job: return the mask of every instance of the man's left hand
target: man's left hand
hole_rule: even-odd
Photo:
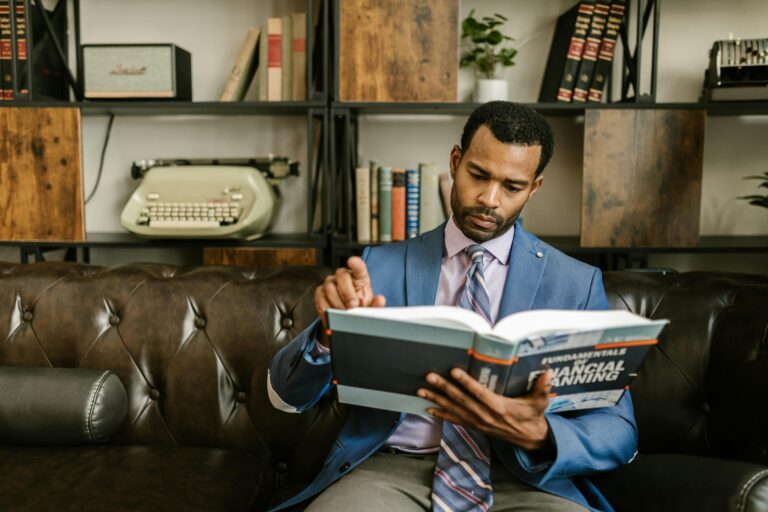
[[[545,450],[551,448],[549,440],[549,426],[545,418],[544,413],[548,405],[552,374],[550,369],[539,377],[530,393],[521,397],[509,398],[492,392],[461,369],[456,368],[450,372],[455,384],[435,373],[428,374],[425,380],[441,393],[424,388],[418,389],[418,395],[437,404],[440,408],[432,408],[427,410],[431,415],[453,423],[462,425],[490,436],[508,441],[528,450]]]

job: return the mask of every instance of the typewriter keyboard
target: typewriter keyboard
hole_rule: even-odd
[[[136,224],[159,228],[208,228],[229,225],[236,223],[241,213],[240,203],[224,202],[157,202],[142,210]]]

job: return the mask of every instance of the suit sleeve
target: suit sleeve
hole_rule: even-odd
[[[552,479],[577,476],[612,469],[631,461],[637,450],[637,433],[630,393],[626,392],[616,406],[561,414],[545,414],[550,430],[550,437],[555,449],[554,460],[538,461],[526,450],[508,442],[492,439],[493,447],[505,466],[519,478],[533,485],[541,485]],[[608,302],[603,288],[601,271],[594,269],[584,309],[608,309]]]
[[[318,318],[276,354],[271,362],[267,377],[267,388],[270,401],[274,407],[285,412],[300,413],[313,407],[332,387],[331,354],[316,350],[317,338],[322,325]],[[363,261],[367,259],[369,248],[363,251]]]

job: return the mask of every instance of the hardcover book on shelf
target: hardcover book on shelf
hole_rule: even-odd
[[[267,85],[267,101],[282,101],[282,36],[283,30],[281,18],[269,18],[267,23],[268,37],[268,54]]]
[[[293,101],[302,101],[306,100],[306,46],[307,14],[304,12],[291,14],[293,40],[292,47],[292,90],[291,97]]]
[[[379,167],[375,161],[371,161],[369,166],[370,178],[370,213],[371,221],[370,228],[371,242],[379,242]]]
[[[571,102],[579,68],[580,63],[596,0],[582,0],[579,5],[576,18],[567,52],[566,61],[557,95],[557,100],[563,102]]]
[[[29,99],[29,86],[31,75],[31,71],[28,66],[29,31],[28,24],[28,14],[27,12],[28,4],[26,0],[12,0],[13,9],[15,13],[14,21],[16,58],[16,65],[14,69],[14,73],[16,81],[16,88],[13,95],[15,100],[25,100]]]
[[[451,191],[453,183],[453,180],[449,173],[441,173],[439,176],[439,184],[441,201],[444,217],[449,218],[452,213],[450,202]]]
[[[257,96],[258,101],[268,101],[269,52],[268,27],[264,25],[260,27],[261,39],[260,43],[258,46],[258,60],[261,64],[257,69],[256,74]]]
[[[608,77],[610,76],[612,62],[615,52],[615,48],[621,26],[624,20],[626,5],[626,0],[613,0],[610,7],[610,11],[603,36],[593,77],[589,90],[588,102],[601,102]]]
[[[370,171],[368,167],[357,167],[355,171],[356,212],[356,232],[358,241],[370,241],[371,237],[371,216],[370,193]]]
[[[478,314],[470,310],[448,306],[419,306],[392,308],[360,308],[328,311],[333,372],[340,402],[374,408],[425,415],[425,409],[436,405],[416,395],[417,389],[428,386],[424,379],[427,373],[434,372],[447,376],[452,368],[461,367],[486,387],[497,393],[513,397],[528,393],[538,376],[548,369],[552,370],[552,391],[548,411],[555,412],[613,406],[622,396],[649,349],[655,344],[667,320],[650,320],[626,311],[592,311],[538,310],[521,312],[503,318],[492,327]]]
[[[572,97],[572,101],[579,102],[586,102],[588,98],[590,84],[591,84],[610,10],[610,0],[597,0],[590,23],[590,28],[585,43],[574,89]]]
[[[13,76],[13,37],[11,21],[11,0],[0,0],[0,99],[5,100],[13,100],[14,81]]]
[[[570,9],[558,17],[549,50],[548,58],[541,85],[538,100],[539,103],[552,102],[556,102],[558,93],[564,73],[568,50],[577,16],[579,8],[578,3]]]
[[[281,57],[282,61],[281,66],[281,101],[291,101],[293,85],[292,80],[293,71],[292,67],[293,47],[293,38],[292,19],[290,15],[282,16]]]
[[[253,27],[248,30],[221,96],[219,101],[239,101],[243,99],[249,87],[259,63],[257,49],[258,51],[260,30],[257,28]]]
[[[391,203],[391,241],[400,241],[405,240],[405,212],[406,208],[405,185],[405,170],[401,169],[392,169],[392,176]]]
[[[384,242],[388,242],[392,241],[392,183],[393,175],[391,167],[378,167],[378,186],[379,190],[378,199],[378,207],[379,241]]]
[[[419,234],[419,214],[420,192],[420,169],[406,169],[406,189],[405,222],[405,234],[406,238],[416,238]]]

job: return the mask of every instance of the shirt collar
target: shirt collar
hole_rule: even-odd
[[[467,247],[477,243],[470,239],[459,229],[454,220],[453,214],[451,215],[444,229],[446,255],[450,258],[461,252]],[[485,249],[503,265],[507,265],[514,236],[515,228],[513,224],[509,230],[500,236],[480,244]]]

